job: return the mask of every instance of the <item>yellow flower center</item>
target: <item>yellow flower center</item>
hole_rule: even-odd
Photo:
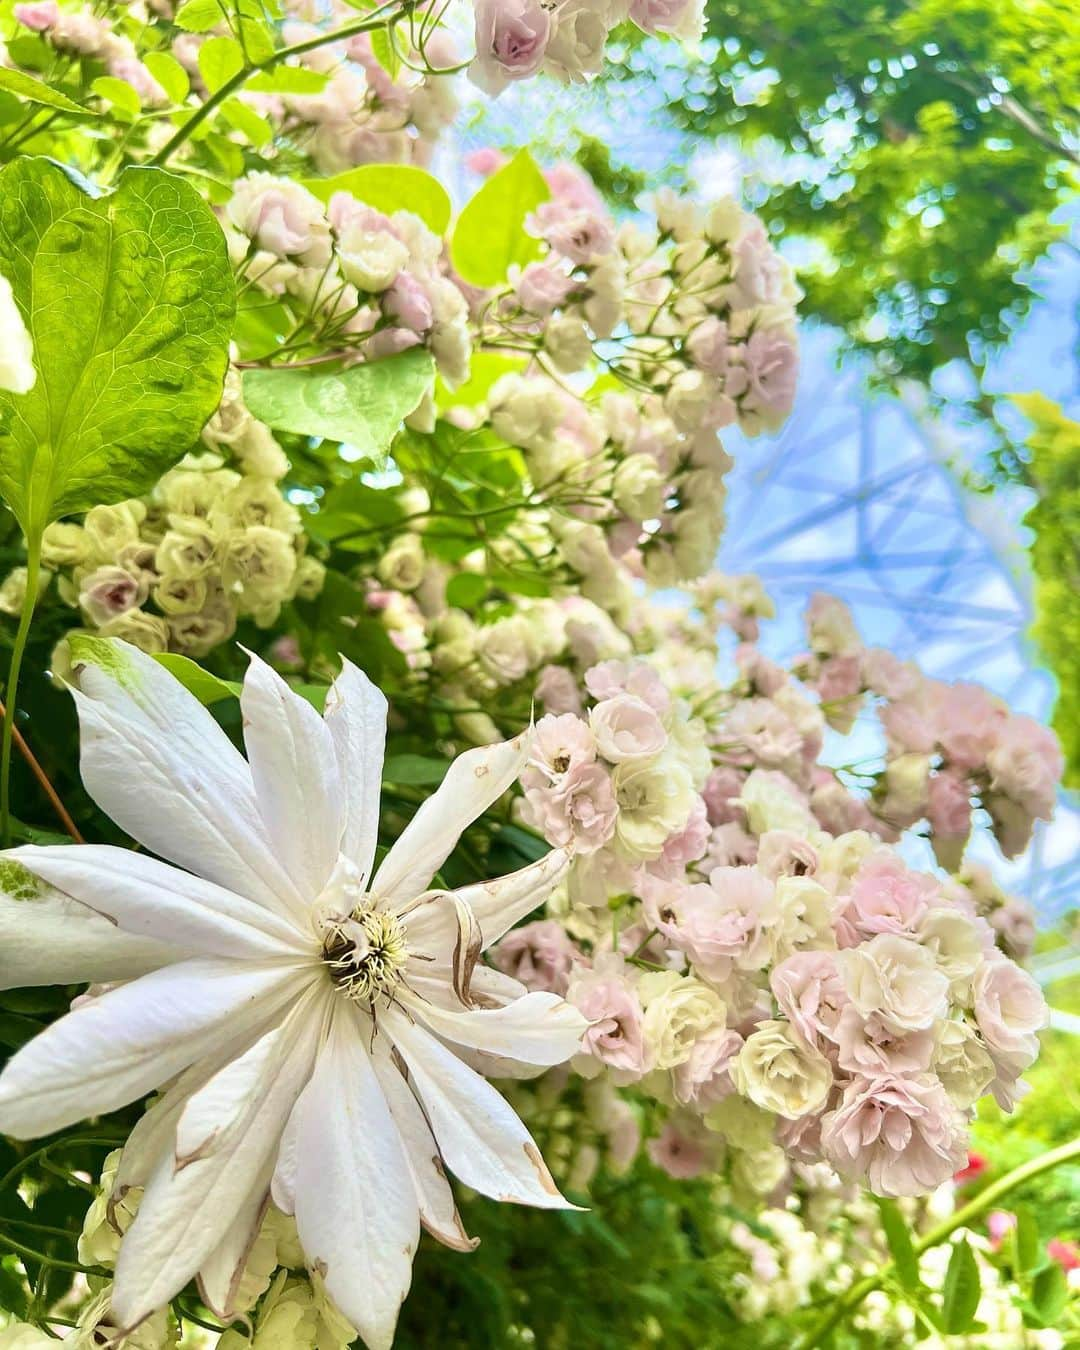
[[[357,1003],[370,1003],[381,995],[390,997],[399,981],[408,953],[404,929],[395,915],[360,906],[347,920],[335,922],[327,931],[323,944],[323,958],[329,966],[330,978],[341,993]]]

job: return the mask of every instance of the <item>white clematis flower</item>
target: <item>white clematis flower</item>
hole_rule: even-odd
[[[168,862],[110,846],[24,847],[6,854],[71,901],[45,897],[41,931],[61,933],[56,905],[78,903],[108,920],[119,946],[117,967],[139,976],[86,1000],[13,1057],[0,1080],[0,1132],[29,1139],[116,1109],[172,1081],[132,1132],[119,1163],[114,1196],[135,1185],[146,1189],[117,1261],[111,1320],[131,1329],[198,1276],[207,1304],[226,1318],[268,1197],[295,1218],[308,1265],[372,1350],[390,1346],[422,1225],[449,1246],[470,1250],[442,1165],[487,1197],[547,1207],[566,1207],[526,1127],[475,1067],[551,1066],[575,1054],[586,1022],[554,994],[535,992],[478,962],[481,952],[545,899],[568,865],[560,850],[509,876],[447,892],[428,888],[464,828],[514,783],[527,759],[527,737],[462,753],[374,871],[387,700],[348,662],[329,692],[323,718],[258,658],[252,657],[241,695],[246,761],[203,707],[161,665],[128,644],[89,638],[81,643],[81,771],[89,794],[125,831]],[[103,964],[100,920],[94,918],[86,975],[99,979]],[[59,979],[77,979],[76,939],[58,952]],[[24,948],[15,955],[40,980],[42,961]]]
[[[0,274],[0,389],[23,395],[32,388],[36,380],[36,370],[33,363],[32,341],[14,297],[10,282]]]

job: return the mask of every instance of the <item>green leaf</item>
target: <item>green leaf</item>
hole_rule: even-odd
[[[222,4],[217,0],[187,0],[176,13],[173,22],[182,29],[189,32],[206,32],[224,22],[225,12]]]
[[[40,81],[21,71],[0,67],[0,89],[11,93],[22,99],[68,113],[88,117],[99,116],[96,112],[84,107]]]
[[[366,527],[371,526],[395,526],[405,514],[395,494],[383,489],[374,489],[358,478],[353,478],[329,491],[319,505],[319,511],[308,514],[305,519],[307,533],[317,540],[329,544],[334,544],[347,535],[363,532],[356,547],[368,550],[378,535]]]
[[[398,210],[407,210],[418,216],[437,236],[443,236],[449,223],[452,209],[449,196],[439,181],[425,170],[409,165],[387,164],[367,164],[328,178],[302,180],[304,186],[323,202],[328,202],[335,192],[342,191],[389,215]]]
[[[95,79],[91,86],[92,92],[113,105],[115,110],[133,119],[139,116],[142,106],[138,94],[132,85],[126,81],[112,76],[102,76]]]
[[[316,95],[323,92],[330,78],[324,73],[301,67],[282,65],[271,71],[260,72],[246,82],[245,89],[252,92],[300,95]]]
[[[452,263],[463,280],[478,286],[489,287],[505,282],[511,264],[522,265],[542,256],[543,249],[539,241],[526,232],[525,219],[541,203],[549,199],[550,192],[541,172],[527,150],[521,150],[483,185],[463,209],[455,227],[451,248]]]
[[[471,407],[485,401],[492,386],[503,374],[522,372],[529,363],[529,358],[498,352],[489,352],[474,350],[471,356],[468,378],[454,390],[450,390],[439,380],[436,387],[438,402],[441,409],[463,406]]]
[[[213,94],[242,70],[245,64],[244,53],[238,42],[228,37],[210,37],[202,44],[198,52],[198,63],[200,72],[209,91]]]
[[[406,753],[389,757],[385,762],[382,776],[384,781],[400,785],[434,785],[442,782],[450,763],[447,759],[435,759],[413,754]]]
[[[19,158],[0,171],[0,272],[7,277],[31,335],[38,380],[26,396],[0,393],[0,491],[29,535],[57,518],[141,493],[190,448],[221,397],[235,303],[232,273],[221,228],[193,185],[156,168],[128,168],[110,195],[91,198],[57,165],[41,158]]]
[[[309,368],[280,368],[246,371],[243,380],[244,401],[253,415],[274,429],[346,443],[376,463],[383,460],[404,418],[416,408],[434,381],[434,366],[429,353],[417,347],[395,356],[328,374]]]
[[[187,72],[177,60],[166,52],[149,52],[144,59],[144,63],[173,104],[183,104],[190,90],[190,80]]]
[[[210,705],[223,700],[239,696],[242,687],[239,682],[224,680],[208,671],[190,658],[174,653],[155,653],[154,658],[162,665],[190,692],[204,705]]]
[[[971,1326],[980,1298],[980,1277],[976,1259],[966,1238],[960,1238],[953,1246],[947,1269],[943,1288],[942,1319],[946,1334],[960,1334]]]
[[[913,1248],[907,1224],[895,1202],[879,1197],[875,1197],[885,1237],[901,1283],[908,1290],[918,1289],[920,1283],[918,1261]]]
[[[1056,1323],[1064,1311],[1069,1298],[1068,1282],[1064,1271],[1058,1262],[1053,1261],[1036,1275],[1032,1289],[1032,1303],[1043,1325],[1048,1327]]]
[[[490,588],[490,582],[486,576],[465,572],[458,572],[450,579],[446,589],[446,601],[448,606],[469,610],[474,608],[487,594]]]
[[[233,128],[241,133],[256,148],[262,147],[271,141],[274,133],[271,124],[264,118],[255,112],[250,106],[235,98],[231,98],[222,103],[221,112],[225,119]]]
[[[1022,1274],[1035,1270],[1039,1265],[1042,1258],[1042,1251],[1038,1226],[1031,1209],[1024,1205],[1018,1205],[1015,1210],[1016,1224],[1012,1232],[1013,1245],[1015,1254],[1017,1274]]]
[[[239,698],[242,691],[242,682],[226,680],[208,671],[191,659],[175,653],[155,653],[154,658],[169,671],[191,693],[204,705],[208,706],[230,698]],[[296,684],[290,687],[319,711],[323,708],[329,685]]]
[[[370,35],[372,51],[375,58],[393,80],[401,70],[401,58],[387,28],[380,28],[373,31]]]

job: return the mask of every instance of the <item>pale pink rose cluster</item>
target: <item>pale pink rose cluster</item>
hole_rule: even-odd
[[[539,0],[474,0],[476,56],[469,68],[470,77],[478,87],[495,97],[510,84],[544,73],[564,82],[581,82],[597,74],[602,67],[605,47],[611,31],[628,18],[645,32],[691,40],[701,35],[704,18],[703,0],[561,0],[557,5]]]
[[[14,18],[23,27],[41,35],[61,53],[102,63],[108,75],[126,82],[134,89],[142,106],[152,108],[167,105],[170,100],[151,72],[139,57],[134,42],[123,33],[116,31],[107,19],[91,8],[73,10],[61,8],[54,0],[29,0],[13,7]]]
[[[374,360],[423,344],[433,353],[443,379],[453,387],[468,374],[471,344],[466,301],[444,268],[442,242],[413,214],[399,210],[389,217],[344,192],[336,192],[326,206],[298,182],[257,171],[238,181],[223,214],[231,251],[241,276],[259,289],[295,307],[299,322],[317,320],[321,338],[343,349],[353,360]],[[433,419],[433,407],[419,410],[417,420]]]
[[[542,256],[513,271],[504,288],[469,294],[480,343],[538,351],[546,369],[504,375],[490,389],[486,411],[496,433],[524,452],[533,484],[572,498],[558,543],[589,597],[612,609],[623,601],[626,577],[663,587],[702,576],[714,559],[724,521],[725,475],[731,464],[717,433],[736,421],[747,433],[778,427],[791,410],[797,366],[794,323],[798,291],[760,224],[729,199],[705,211],[688,198],[659,194],[653,224],[616,223],[590,180],[576,166],[561,164],[544,172],[551,196],[537,207],[526,224],[546,249]],[[577,398],[560,378],[597,367],[597,345],[625,388],[592,400]],[[483,175],[502,167],[504,157],[493,150],[470,154],[469,166]],[[478,414],[472,407],[450,410],[450,419],[474,427]]]
[[[995,836],[1005,856],[1014,857],[1027,846],[1035,819],[1050,820],[1063,767],[1062,751],[1053,732],[1024,715],[1014,714],[979,685],[967,682],[949,684],[923,676],[913,663],[902,663],[885,650],[863,647],[848,609],[837,599],[817,594],[806,612],[811,651],[796,664],[806,683],[817,692],[827,721],[841,731],[849,730],[858,711],[868,697],[878,698],[877,712],[886,737],[886,766],[873,808],[885,830],[900,830],[926,819],[939,863],[953,871],[959,866],[971,830],[973,806],[981,803],[992,819]]]
[[[1009,1110],[1020,1092],[1019,1076],[1034,1059],[1047,1008],[1035,982],[995,947],[992,927],[933,877],[909,870],[891,850],[865,837],[824,841],[821,854],[766,832],[760,846],[769,863],[711,868],[706,880],[638,877],[644,935],[623,964],[571,977],[569,997],[607,1029],[585,1042],[585,1054],[624,1075],[643,1074],[642,1086],[724,1132],[724,1103],[734,1094],[775,1119],[774,1139],[799,1162],[826,1162],[842,1175],[887,1196],[923,1194],[949,1179],[967,1159],[968,1122],[978,1099],[989,1091]],[[666,1130],[651,1151],[659,1161],[673,1139]],[[634,962],[644,952],[647,969],[667,969],[667,975],[641,974]],[[694,1130],[672,1125],[679,1138],[694,1139]]]
[[[545,714],[536,725],[529,765],[521,777],[524,790],[523,819],[552,843],[586,857],[600,852],[643,874],[666,875],[702,855],[709,835],[705,805],[699,793],[705,766],[679,743],[683,715],[656,672],[644,662],[611,659],[589,668],[583,678],[591,704],[577,711]]]

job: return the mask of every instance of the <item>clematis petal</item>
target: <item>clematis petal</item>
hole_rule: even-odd
[[[244,725],[244,738],[258,805],[276,856],[301,895],[313,900],[325,886],[337,860],[344,828],[343,796],[333,742],[328,727],[309,702],[291,690],[285,681],[258,657],[251,653],[240,699]]]
[[[487,949],[521,919],[543,904],[557,884],[561,881],[570,863],[570,854],[562,849],[554,849],[535,862],[515,872],[499,878],[459,888],[453,893],[470,906],[478,921],[483,935],[483,950]]]
[[[121,930],[204,955],[255,959],[303,953],[305,948],[300,932],[277,914],[211,883],[140,853],[107,845],[22,847],[7,854],[33,873],[117,924]]]
[[[400,1307],[411,1282],[412,1260],[419,1238],[418,1208],[404,1147],[366,1049],[365,1032],[355,1011],[342,1002],[335,1010],[329,1037],[321,1050],[313,1077],[299,1104],[295,1212],[299,1236],[310,1268],[323,1273],[327,1292],[372,1350],[390,1350]]]
[[[456,757],[439,787],[421,806],[391,848],[371,883],[371,893],[383,903],[404,903],[423,892],[454,847],[463,830],[504,793],[518,777],[528,758],[529,732],[511,741],[472,749]]]
[[[80,666],[80,688],[72,690],[79,713],[82,779],[92,798],[120,827],[154,853],[237,894],[306,924],[306,909],[297,890],[278,864],[257,804],[250,768],[206,709],[157,662],[129,644],[116,640],[97,639],[92,651],[103,663]]]
[[[385,1038],[377,1037],[375,1042],[374,1067],[394,1120],[402,1138],[423,1226],[443,1244],[459,1251],[472,1251],[478,1244],[479,1239],[470,1238],[463,1227],[430,1125],[407,1080],[404,1064],[396,1061],[386,1046]]]
[[[495,1089],[423,1028],[394,1006],[381,1013],[381,1021],[403,1058],[447,1166],[463,1182],[488,1197],[548,1208],[574,1208],[559,1192],[528,1130]]]
[[[39,1137],[90,1116],[105,1114],[146,1094],[233,1034],[232,1017],[258,1003],[269,1012],[292,996],[311,976],[283,963],[238,963],[226,960],[197,959],[166,967],[86,1002],[56,1022],[16,1053],[0,1076],[0,1131],[20,1139]]]
[[[420,899],[401,916],[410,955],[407,978],[428,990],[439,985],[436,1001],[465,1006],[471,1006],[470,983],[481,954],[482,933],[471,909],[451,892],[431,892]]]
[[[245,1309],[237,1308],[236,1302],[248,1260],[257,1237],[270,1200],[268,1182],[268,1166],[239,1208],[221,1241],[200,1268],[197,1279],[203,1302],[220,1318],[228,1322]]]
[[[45,985],[112,982],[132,979],[187,957],[190,953],[178,946],[119,931],[115,924],[73,899],[36,881],[26,872],[25,883],[0,894],[0,990]]]
[[[320,992],[313,990],[295,1004],[283,1021],[241,1056],[221,1069],[185,1106],[178,1125],[177,1142],[185,1151],[161,1159],[145,1190],[135,1220],[121,1244],[111,1301],[115,1318],[123,1329],[130,1329],[173,1297],[230,1238],[231,1225],[253,1204],[253,1194],[266,1194],[281,1131],[312,1070],[322,1023],[315,1006]]]
[[[345,831],[341,847],[344,854],[359,870],[365,882],[370,878],[377,842],[382,769],[386,734],[387,700],[358,667],[343,659],[342,669],[327,695],[324,717],[334,745],[345,805]]]
[[[412,1015],[440,1037],[466,1047],[530,1064],[552,1066],[569,1060],[580,1048],[580,1041],[589,1024],[578,1010],[555,993],[534,991],[503,1007],[448,1010],[406,993],[399,999]]]

